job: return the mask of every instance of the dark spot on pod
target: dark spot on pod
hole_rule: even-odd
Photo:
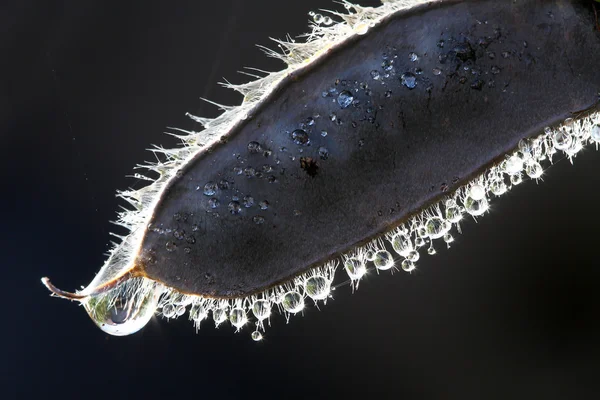
[[[544,127],[554,125],[597,102],[600,89],[600,34],[593,29],[594,12],[587,2],[526,0],[517,2],[484,0],[457,2],[435,2],[397,13],[381,24],[327,52],[318,63],[311,64],[281,81],[268,99],[252,111],[253,119],[262,121],[259,127],[249,119],[234,126],[226,139],[197,155],[171,183],[154,210],[152,225],[194,233],[195,243],[147,229],[142,245],[142,253],[152,252],[154,262],[145,264],[145,275],[184,293],[224,297],[241,297],[289,280],[310,268],[377,236],[406,220],[410,215],[467,182],[516,146],[522,138],[542,133]],[[285,149],[274,153],[281,158],[273,172],[262,172],[264,162],[275,165],[270,149]],[[259,202],[257,208],[242,200],[250,193]],[[208,200],[217,199],[223,206],[214,210]],[[177,213],[191,215],[186,221],[172,217]],[[243,163],[230,154],[244,155],[250,162]],[[327,158],[321,148],[336,156]],[[192,226],[201,226],[201,235]],[[276,175],[277,184],[268,183]]]

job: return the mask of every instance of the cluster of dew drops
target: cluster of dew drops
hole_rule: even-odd
[[[508,156],[499,164],[489,169],[486,173],[459,190],[453,195],[386,235],[386,238],[395,252],[402,257],[401,268],[408,273],[415,269],[415,262],[420,258],[419,249],[429,244],[427,251],[429,255],[437,254],[433,244],[433,240],[442,238],[449,248],[454,239],[451,230],[455,224],[460,232],[459,223],[465,213],[475,217],[483,215],[489,208],[489,194],[499,197],[523,181],[524,175],[531,179],[541,179],[544,170],[541,163],[547,159],[550,163],[559,150],[571,160],[587,144],[595,144],[597,149],[600,144],[600,125],[598,121],[589,129],[585,127],[586,121],[576,121],[568,118],[560,127],[553,129],[548,127],[543,134],[535,138],[520,141],[518,149]],[[344,267],[351,281],[356,285],[368,270],[367,262],[372,262],[376,269],[382,271],[394,268],[395,262],[392,253],[386,249],[381,241],[377,241],[367,246],[367,250],[359,251],[345,257]]]

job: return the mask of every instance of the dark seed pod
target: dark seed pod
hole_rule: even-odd
[[[600,38],[590,2],[569,0],[504,2],[482,1],[399,2],[389,1],[377,9],[356,8],[335,30],[316,28],[317,41],[306,44],[284,43],[289,69],[250,84],[235,87],[249,100],[208,124],[205,132],[182,137],[186,145],[172,160],[152,168],[162,176],[150,186],[124,195],[137,209],[121,219],[133,231],[113,252],[94,282],[77,295],[57,290],[47,279],[43,280],[56,295],[82,301],[93,319],[110,334],[129,334],[141,328],[159,306],[166,317],[182,315],[190,303],[192,317],[197,324],[211,311],[217,325],[228,319],[238,330],[252,317],[260,330],[274,303],[289,315],[301,311],[307,296],[315,301],[327,300],[339,260],[353,283],[357,283],[368,268],[387,270],[399,266],[410,273],[423,252],[435,254],[434,242],[452,243],[452,230],[464,215],[481,216],[488,210],[489,202],[526,178],[539,179],[546,163],[559,151],[572,159],[584,145],[600,142],[599,92]]]

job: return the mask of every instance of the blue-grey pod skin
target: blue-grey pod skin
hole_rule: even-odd
[[[218,143],[197,156],[166,189],[156,209],[135,265],[142,274],[184,293],[221,298],[237,298],[268,289],[329,260],[399,225],[415,212],[459,187],[516,147],[520,139],[540,134],[546,126],[554,125],[578,111],[597,107],[600,85],[600,33],[596,31],[592,2],[563,0],[495,1],[437,1],[392,16],[383,24],[331,51],[321,60],[285,79],[266,101]],[[347,97],[337,98],[345,90],[358,102],[342,109]],[[214,195],[203,194],[206,183],[220,184]],[[254,203],[245,208],[244,196],[252,196]],[[264,210],[258,204],[265,199],[269,205]]]

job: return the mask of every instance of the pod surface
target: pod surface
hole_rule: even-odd
[[[593,30],[593,11],[586,2],[560,0],[513,2],[474,1],[433,3],[398,13],[381,25],[335,49],[319,61],[281,82],[278,89],[223,140],[197,156],[168,187],[157,205],[138,258],[146,276],[184,293],[226,298],[243,297],[283,282],[391,229],[425,206],[464,183],[512,149],[522,140],[596,103],[600,86],[600,35]]]

